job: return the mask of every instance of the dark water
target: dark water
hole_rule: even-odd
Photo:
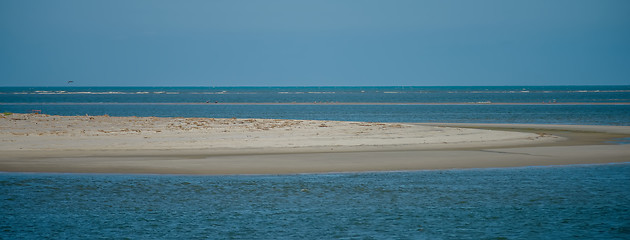
[[[6,173],[0,175],[0,239],[85,239],[108,238],[153,239],[253,239],[553,239],[630,239],[630,164],[563,167],[544,167],[345,174],[315,174],[280,176],[201,176],[66,174],[28,174]]]
[[[243,118],[272,118],[396,122],[458,122],[481,123],[533,123],[556,124],[621,125],[630,125],[630,105],[612,105],[630,102],[630,86],[549,86],[545,87],[321,87],[260,87],[256,88],[242,87],[227,88],[135,87],[113,87],[19,88],[0,88],[0,111],[23,113],[39,110],[43,113],[57,115],[86,115],[186,117]],[[214,105],[215,101],[222,103],[321,103],[310,105],[246,105]],[[320,104],[330,102],[349,103],[391,103],[399,105],[338,105]],[[456,105],[453,103],[472,103],[518,103],[510,105]],[[441,103],[447,105],[415,105],[419,103]],[[578,105],[567,105],[561,103],[570,103]]]
[[[31,109],[37,109],[45,113],[55,115],[86,115],[134,116],[183,117],[240,118],[302,119],[385,122],[456,122],[479,123],[525,123],[558,124],[609,125],[630,125],[630,105],[471,105],[355,105],[351,106],[339,105],[254,105],[108,105],[0,105],[0,111],[29,113]]]

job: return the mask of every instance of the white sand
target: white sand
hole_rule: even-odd
[[[85,116],[55,116],[32,114],[16,114],[0,118],[0,171],[148,173],[215,174],[251,174],[401,170],[545,165],[614,162],[622,162],[630,160],[630,145],[604,145],[603,139],[630,135],[630,127],[534,125],[409,124],[295,120],[181,118]],[[478,128],[504,129],[500,130],[487,130]]]
[[[418,149],[434,149],[486,145],[508,145],[546,142],[560,140],[555,136],[516,132],[493,131],[465,128],[450,128],[410,124],[296,120],[240,119],[172,118],[137,117],[79,116],[55,116],[31,114],[16,114],[0,119],[0,150],[108,150],[187,149],[204,149],[210,151],[239,151],[256,149],[267,152],[308,149],[363,148],[399,149],[403,147]]]

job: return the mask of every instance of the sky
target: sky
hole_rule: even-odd
[[[250,0],[228,1],[97,0],[1,0],[0,5],[0,86],[333,86],[361,86],[546,85],[630,85],[630,0],[437,0],[433,1],[413,0],[374,1],[370,0]]]

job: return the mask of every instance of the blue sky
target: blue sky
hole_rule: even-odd
[[[0,4],[0,86],[64,86],[71,80],[75,86],[403,86],[470,85],[559,85],[630,84],[630,0],[595,0],[451,1],[447,0],[421,1],[320,0],[316,1],[200,1],[120,0],[94,1],[2,0]]]

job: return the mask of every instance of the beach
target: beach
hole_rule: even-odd
[[[60,116],[41,114],[12,114],[0,117],[0,171],[16,172],[113,173],[191,174],[281,174],[339,172],[395,171],[435,169],[512,167],[627,162],[630,155],[630,144],[614,144],[615,140],[630,137],[630,127],[622,126],[543,125],[531,124],[492,124],[390,123],[276,119],[119,117],[101,116]]]

